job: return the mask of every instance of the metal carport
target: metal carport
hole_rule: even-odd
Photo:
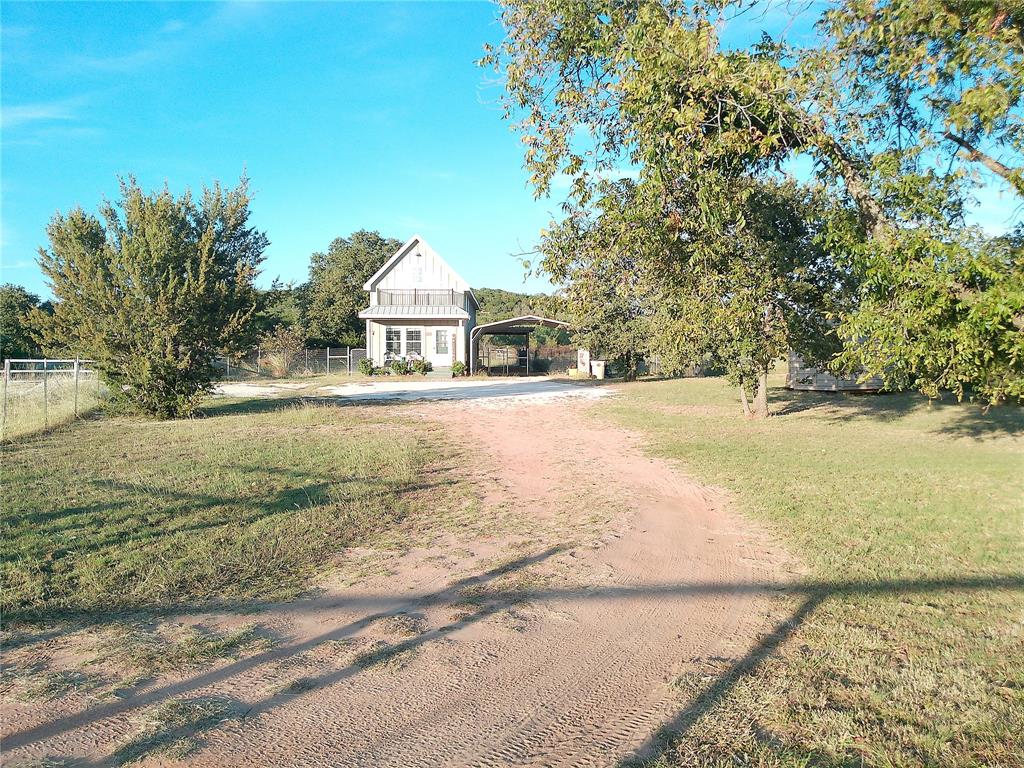
[[[521,336],[527,337],[527,375],[529,375],[529,336],[533,329],[538,327],[559,328],[568,328],[570,324],[566,322],[533,315],[526,315],[518,317],[477,325],[472,329],[470,337],[470,373],[475,373],[478,354],[478,347],[480,338],[485,335],[498,335]]]

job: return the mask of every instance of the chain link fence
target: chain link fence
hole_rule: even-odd
[[[247,354],[235,358],[223,357],[216,359],[214,364],[220,372],[223,380],[237,381],[264,378],[278,378],[325,375],[353,375],[358,373],[359,362],[366,357],[366,349],[349,347],[331,347],[316,349],[284,350],[265,350],[258,347]]]
[[[91,360],[75,359],[9,359],[4,361],[3,368],[0,423],[0,440],[10,440],[74,420],[94,409],[106,398],[107,392]]]

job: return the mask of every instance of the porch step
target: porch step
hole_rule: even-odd
[[[450,367],[435,367],[432,371],[428,372],[423,378],[432,379],[450,379],[452,376]]]

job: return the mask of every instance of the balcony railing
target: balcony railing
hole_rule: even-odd
[[[376,291],[378,305],[389,306],[455,306],[465,309],[467,308],[467,300],[465,292],[448,289],[382,289]]]

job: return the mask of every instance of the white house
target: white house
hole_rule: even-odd
[[[438,255],[422,237],[414,235],[363,285],[369,296],[368,307],[358,314],[366,323],[367,355],[377,366],[398,358],[429,360],[435,368],[448,367],[456,360],[469,364],[470,333],[475,325],[479,305],[468,283]]]

